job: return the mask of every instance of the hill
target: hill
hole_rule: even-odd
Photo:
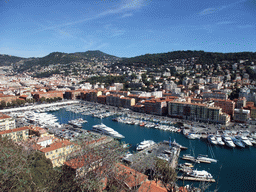
[[[24,64],[17,68],[19,72],[29,70],[33,67],[34,68],[40,69],[41,67],[50,66],[48,65],[67,64],[75,64],[79,63],[83,65],[85,65],[91,62],[102,62],[107,63],[109,64],[114,62],[119,59],[119,58],[102,52],[97,50],[95,51],[91,51],[81,52],[71,53],[53,52],[46,56],[41,58],[36,58],[28,60],[25,60]]]
[[[135,65],[133,64],[140,65],[146,67],[151,67],[149,66],[153,65],[157,66],[172,62],[171,61],[171,60],[193,58],[191,57],[197,58],[197,62],[202,64],[206,63],[211,64],[215,64],[223,62],[221,61],[233,62],[235,63],[240,61],[241,60],[255,61],[256,59],[256,53],[250,52],[227,53],[208,52],[200,51],[193,51],[187,50],[189,51],[177,51],[165,53],[151,54],[147,54],[135,57],[123,59],[118,65]]]
[[[13,63],[17,63],[23,59],[24,58],[9,55],[1,54],[0,55],[0,66],[9,66]]]

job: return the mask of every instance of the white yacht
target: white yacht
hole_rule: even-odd
[[[94,127],[90,130],[94,132],[95,132],[109,136],[119,139],[125,138],[124,137],[124,136],[118,133],[118,132],[111,128],[106,126],[106,125],[102,123],[100,124],[92,126]]]
[[[222,140],[221,135],[216,135],[217,144],[220,145],[224,146],[225,144]]]
[[[192,172],[188,173],[188,175],[194,177],[199,178],[212,179],[213,178],[211,174],[204,170],[200,171],[196,170],[192,170]]]
[[[222,135],[223,140],[228,147],[234,148],[235,146],[235,145],[232,140],[230,136],[224,135]]]
[[[212,158],[210,158],[206,155],[199,155],[197,158],[197,160],[202,161],[208,161],[212,162],[217,163],[217,160]]]
[[[235,138],[239,140],[247,146],[252,146],[252,144],[250,140],[245,136],[236,136]]]
[[[187,136],[188,139],[199,139],[202,137],[198,134],[194,133],[189,133]]]
[[[214,135],[210,135],[207,137],[209,142],[214,145],[217,145],[218,144],[215,136]]]
[[[143,150],[155,144],[155,142],[151,140],[146,140],[142,141],[137,147],[136,150],[139,151]]]

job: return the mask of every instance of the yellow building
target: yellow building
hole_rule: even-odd
[[[256,119],[256,107],[251,107],[251,118]]]
[[[52,161],[53,167],[60,166],[66,161],[67,157],[76,151],[80,150],[79,149],[79,145],[77,145],[67,140],[61,140],[56,142],[55,142],[45,147],[43,147],[39,145],[37,145],[38,150],[45,154],[46,158],[48,158]]]
[[[23,127],[19,128],[13,129],[1,131],[0,134],[3,137],[8,137],[14,141],[16,142],[24,140],[27,140],[28,138],[29,132],[29,128],[27,127]]]
[[[2,113],[0,113],[0,131],[8,130],[10,129],[14,129],[16,128],[15,119],[14,119],[11,117]]]

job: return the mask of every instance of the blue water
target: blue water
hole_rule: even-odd
[[[242,149],[234,148],[236,149],[231,149],[219,146],[211,146],[215,156],[219,163],[205,164],[202,163],[195,166],[198,170],[205,170],[211,173],[217,182],[212,184],[209,188],[212,192],[216,187],[219,191],[242,192],[256,192],[256,148],[254,147]],[[135,150],[136,144],[144,140],[150,139],[158,142],[169,139],[170,137],[182,145],[186,146],[190,149],[181,152],[181,155],[185,153],[192,153],[193,149],[196,157],[199,154],[206,154],[210,155],[210,151],[207,142],[202,140],[189,140],[179,133],[173,133],[156,129],[124,124],[112,121],[112,117],[102,119],[102,123],[103,123],[117,131],[126,137],[122,141],[132,144],[131,150]],[[62,123],[67,123],[69,120],[81,117],[87,120],[89,122],[83,125],[83,129],[90,130],[93,125],[101,123],[100,119],[73,113],[65,110],[66,109],[62,109],[51,113],[57,116],[61,124]],[[194,186],[198,186],[200,183],[194,183]],[[179,185],[183,185],[183,182],[179,181]],[[184,182],[184,184],[191,184],[191,182]],[[179,161],[183,163],[183,160]]]

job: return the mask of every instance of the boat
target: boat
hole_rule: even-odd
[[[137,147],[136,150],[139,151],[143,150],[150,147],[156,143],[152,140],[146,140],[142,141]]]
[[[111,128],[106,126],[106,125],[102,123],[100,124],[94,125],[92,129],[91,130],[91,131],[99,133],[105,135],[110,136],[117,139],[121,139],[125,138],[124,136],[118,133],[118,132]]]
[[[236,146],[243,148],[245,147],[245,144],[238,139],[234,137],[231,137],[232,140]]]
[[[222,141],[221,135],[216,135],[217,144],[223,146],[226,144]]]
[[[179,149],[185,150],[188,148],[186,147],[185,147],[176,142],[174,138],[174,140],[175,141],[171,142],[171,146],[181,148]]]
[[[239,140],[247,146],[252,146],[252,144],[249,139],[245,136],[236,136],[235,138]]]
[[[210,162],[211,163],[212,162],[217,163],[217,160],[212,158],[209,158],[208,155],[199,155],[197,158],[198,161],[203,162]]]
[[[213,135],[209,135],[207,138],[210,143],[214,145],[217,145],[218,143],[216,137]]]
[[[233,148],[235,147],[235,145],[232,140],[230,136],[224,135],[222,135],[222,138],[225,143],[228,147]]]
[[[190,132],[187,136],[188,139],[200,139],[201,137],[199,134],[191,133]]]
[[[192,172],[187,173],[189,176],[197,178],[212,179],[213,177],[211,174],[204,170],[201,171],[197,170],[192,170]]]
[[[200,163],[200,161],[198,161],[195,157],[190,155],[191,154],[184,154],[182,157],[183,160],[188,160],[196,163]]]

